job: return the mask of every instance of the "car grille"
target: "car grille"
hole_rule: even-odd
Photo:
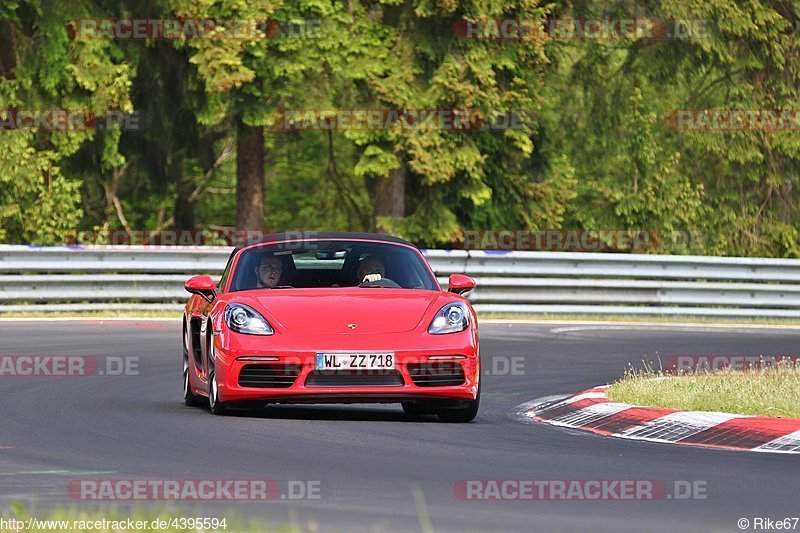
[[[401,386],[404,384],[402,376],[400,372],[396,370],[327,370],[323,371],[314,371],[309,374],[304,384],[309,387],[338,386]]]
[[[250,364],[243,366],[239,375],[238,384],[243,387],[260,388],[287,388],[293,385],[301,369],[300,365],[270,364]]]
[[[463,368],[458,362],[438,362],[436,363],[411,363],[407,365],[408,371],[415,385],[422,387],[451,386],[462,385],[465,380],[465,376]]]

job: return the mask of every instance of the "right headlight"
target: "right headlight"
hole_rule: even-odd
[[[239,333],[258,335],[270,335],[274,334],[274,330],[267,321],[256,311],[248,306],[237,303],[232,303],[227,306],[225,310],[225,321],[230,329]]]
[[[466,329],[469,323],[468,314],[468,310],[465,303],[460,302],[446,304],[437,312],[427,331],[432,334],[443,334],[459,332]]]

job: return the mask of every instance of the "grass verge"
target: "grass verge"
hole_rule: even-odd
[[[627,372],[625,376],[608,389],[608,395],[613,401],[636,405],[660,407],[690,411],[715,411],[746,415],[800,418],[800,365],[785,365],[758,370],[743,371],[727,369],[713,372],[675,376],[649,370]]]

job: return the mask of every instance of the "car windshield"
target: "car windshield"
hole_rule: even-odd
[[[237,291],[254,289],[362,287],[366,290],[372,288],[393,288],[438,290],[438,285],[418,252],[406,246],[384,243],[349,241],[304,241],[262,245],[242,251],[232,277],[230,291]]]

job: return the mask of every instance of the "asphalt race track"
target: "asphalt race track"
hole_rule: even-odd
[[[445,424],[432,417],[408,417],[398,405],[360,406],[271,407],[247,416],[215,417],[203,408],[187,408],[181,402],[180,322],[135,323],[0,322],[0,355],[69,355],[138,357],[138,375],[75,377],[0,377],[0,505],[18,500],[37,510],[56,505],[113,505],[105,502],[76,502],[68,495],[67,484],[74,479],[259,479],[320,481],[322,499],[173,504],[203,517],[232,513],[277,525],[291,523],[309,531],[432,531],[476,531],[739,531],[737,519],[760,517],[776,519],[800,516],[800,456],[733,452],[611,439],[518,420],[514,408],[539,397],[575,392],[619,378],[628,362],[637,363],[646,357],[693,354],[746,355],[773,354],[796,355],[800,352],[800,329],[732,328],[556,324],[483,324],[481,330],[484,376],[481,412],[473,424]],[[456,481],[488,479],[587,480],[661,480],[669,486],[676,480],[700,482],[706,486],[706,499],[625,501],[466,501],[453,495]]]

